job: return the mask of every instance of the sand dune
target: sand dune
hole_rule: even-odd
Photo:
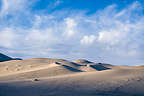
[[[26,78],[24,77],[29,78],[33,78],[40,77],[38,78],[42,77],[47,76],[45,77],[50,76],[61,75],[68,74],[72,73],[81,72],[81,70],[73,68],[72,66],[71,68],[72,64],[72,63],[58,59],[59,60],[53,59],[49,59],[41,58],[43,59],[38,58],[37,59],[33,59],[17,61],[9,61],[0,63],[0,74],[1,72],[0,76],[5,76],[9,77],[9,75],[12,75],[13,78]],[[73,66],[75,66],[74,64]],[[10,79],[12,79],[11,77]]]
[[[0,96],[144,96],[144,66],[114,66],[109,64],[97,63],[91,62],[87,60],[81,59],[76,60],[72,62],[65,60],[61,59],[43,58],[32,58],[34,59],[20,60],[16,60],[4,62],[0,62]]]

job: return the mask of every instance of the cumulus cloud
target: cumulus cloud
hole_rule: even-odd
[[[30,32],[25,36],[24,40],[26,43],[27,44],[39,47],[50,45],[56,42],[58,42],[57,36],[56,36],[52,33],[53,31],[53,29],[40,30],[36,29],[32,29],[30,30],[26,30]]]
[[[86,45],[84,44],[88,45],[91,45],[93,42],[94,44],[94,42],[96,39],[97,38],[93,35],[89,35],[91,36],[85,36],[81,39],[80,43]]]
[[[2,47],[9,48],[13,48],[16,43],[16,41],[18,37],[17,33],[16,35],[13,29],[11,28],[6,28],[4,29],[0,32],[0,44]]]
[[[75,20],[71,18],[66,18],[65,21],[66,25],[66,29],[65,32],[66,30],[65,34],[69,37],[73,36],[75,33],[75,29],[77,24]]]
[[[143,9],[141,4],[139,2],[135,2],[131,4],[125,8],[120,10],[117,9],[117,5],[112,5],[108,6],[102,10],[98,10],[98,11],[92,14],[87,15],[86,13],[81,11],[77,12],[77,10],[72,10],[72,12],[66,11],[57,11],[49,14],[45,14],[39,13],[39,14],[31,12],[30,8],[26,9],[28,13],[18,14],[12,11],[22,10],[22,11],[26,10],[25,6],[29,3],[25,0],[11,0],[9,3],[8,0],[3,0],[3,6],[0,14],[6,16],[10,13],[14,14],[5,24],[1,23],[0,28],[2,28],[0,31],[0,49],[4,51],[5,50],[10,53],[15,54],[19,56],[26,57],[40,57],[38,56],[45,57],[52,57],[69,59],[84,58],[94,60],[100,59],[100,62],[105,62],[117,64],[125,64],[125,62],[132,63],[134,64],[143,62],[141,58],[144,54],[143,50],[144,40],[143,38],[144,34],[144,27],[143,29],[144,21],[144,14],[142,13]],[[56,5],[60,4],[59,0],[56,2]],[[4,18],[0,18],[1,21],[5,20]]]

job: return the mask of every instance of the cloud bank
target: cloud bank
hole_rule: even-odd
[[[137,1],[118,11],[117,5],[110,5],[103,9],[97,11],[94,13],[88,15],[86,11],[78,10],[69,10],[71,9],[64,10],[60,10],[45,14],[40,12],[33,12],[32,7],[36,3],[32,0],[31,2],[27,0],[3,0],[1,9],[0,14],[0,22],[1,20],[0,29],[0,50],[5,53],[18,56],[25,58],[36,57],[43,57],[62,58],[71,60],[78,58],[83,58],[93,60],[99,62],[106,62],[116,64],[139,64],[143,62],[143,58],[142,58],[144,54],[143,50],[144,44],[144,16],[143,12],[144,10],[141,4]],[[59,0],[53,3],[56,7],[58,5],[62,2]]]

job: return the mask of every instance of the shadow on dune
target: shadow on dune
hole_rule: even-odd
[[[110,69],[112,68],[108,68],[100,64],[95,64],[97,65],[90,65],[90,66],[98,71],[101,71]]]
[[[76,72],[83,72],[83,71],[76,69],[66,65],[62,65],[63,67],[71,71]]]
[[[73,65],[79,67],[80,66],[84,66],[73,62],[71,62]]]

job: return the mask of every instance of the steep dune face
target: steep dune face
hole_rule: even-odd
[[[21,61],[16,60],[4,62],[0,62],[0,96],[144,96],[144,67],[142,66],[114,66],[109,64],[97,63],[92,62],[85,60],[82,59],[71,62],[66,60],[61,59],[43,58],[32,58],[34,59],[23,60],[19,60]]]

